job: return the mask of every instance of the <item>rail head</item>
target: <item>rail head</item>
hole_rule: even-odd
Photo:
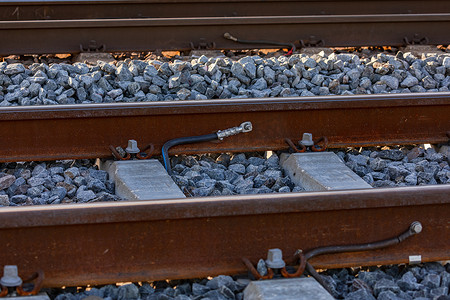
[[[293,193],[283,194],[246,195],[163,200],[98,203],[19,207],[0,207],[0,229],[65,225],[90,224],[176,220],[180,219],[260,215],[285,214],[303,212],[303,213],[337,210],[355,210],[371,208],[385,208],[436,205],[450,206],[450,184],[439,185],[392,188],[334,191]]]

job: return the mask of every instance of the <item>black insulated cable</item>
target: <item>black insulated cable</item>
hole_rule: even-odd
[[[337,246],[330,246],[317,248],[305,253],[304,258],[308,260],[314,257],[319,255],[340,253],[373,250],[380,249],[398,244],[410,237],[414,235],[419,234],[422,230],[422,225],[419,221],[414,221],[406,231],[395,237],[388,239],[371,243],[349,245]],[[310,275],[316,279],[330,294],[332,294],[332,290],[321,276],[317,272],[311,264],[307,260],[306,264],[306,269]]]
[[[178,145],[185,144],[204,142],[215,140],[222,140],[223,138],[238,134],[242,132],[249,132],[252,130],[252,126],[251,122],[243,122],[240,126],[234,127],[224,130],[220,130],[215,133],[208,134],[204,135],[187,137],[183,137],[170,140],[163,145],[162,150],[162,154],[165,168],[169,175],[173,175],[172,174],[171,166],[169,157],[168,152],[170,148]]]
[[[388,247],[400,243],[404,240],[422,231],[422,226],[420,222],[416,221],[410,224],[410,228],[398,236],[388,239],[371,243],[349,245],[335,246],[330,246],[317,248],[310,251],[305,254],[305,258],[308,260],[312,258],[319,255],[349,252],[363,251],[374,250],[383,248]]]
[[[168,155],[168,150],[172,147],[177,145],[194,143],[205,142],[214,140],[218,139],[217,133],[211,133],[213,134],[209,134],[198,136],[186,137],[178,138],[170,140],[163,145],[162,150],[162,154],[165,167],[165,168],[169,175],[172,175],[172,173],[169,156]]]

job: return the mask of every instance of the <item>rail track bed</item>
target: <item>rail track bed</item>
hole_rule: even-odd
[[[438,263],[428,263],[423,265],[401,266],[383,266],[379,268],[356,268],[328,270],[320,273],[331,288],[331,294],[337,299],[383,299],[383,297],[391,297],[395,295],[403,299],[431,298],[444,299],[449,276],[449,264],[444,266]],[[68,298],[82,299],[88,296],[107,297],[114,299],[123,299],[124,294],[131,298],[154,299],[162,298],[180,300],[196,299],[204,297],[242,300],[244,295],[242,290],[250,281],[247,275],[227,276],[221,275],[213,278],[188,280],[161,281],[129,284],[117,286],[113,285],[99,286],[93,288],[79,289],[75,294],[74,289],[68,288],[60,290],[54,289],[49,291],[49,295],[58,295],[55,300],[60,300]],[[441,279],[441,285],[437,284],[436,279]],[[429,284],[434,287],[424,287]]]
[[[302,249],[312,269],[444,261],[449,259],[450,199],[448,142],[450,137],[450,57],[444,53],[415,57],[412,53],[382,54],[371,57],[323,52],[312,56],[300,54],[284,57],[263,58],[254,56],[239,59],[198,57],[189,61],[177,60],[170,62],[127,60],[113,63],[32,65],[0,63],[0,138],[1,184],[9,186],[0,191],[1,203],[12,207],[0,207],[0,234],[5,242],[1,247],[0,264],[15,264],[23,274],[44,270],[44,286],[52,287],[107,284],[124,281],[140,282],[201,277],[247,272],[244,257],[253,264],[266,256],[268,249],[280,248],[287,257]],[[0,32],[7,42],[0,45],[0,54],[75,53],[81,50],[142,51],[157,49],[187,50],[192,48],[239,49],[272,44],[264,42],[237,43],[224,34],[228,32],[242,39],[273,40],[283,47],[314,45],[333,46],[403,45],[407,43],[449,44],[442,29],[448,27],[450,9],[445,1],[436,1],[436,8],[414,1],[406,12],[403,1],[393,2],[389,8],[371,0],[359,7],[343,1],[340,10],[311,15],[307,11],[317,10],[314,2],[264,1],[264,10],[274,7],[270,14],[248,9],[260,1],[240,2],[232,8],[228,3],[218,1],[181,3],[173,14],[167,15],[173,4],[134,2],[125,8],[121,2],[97,1],[95,5],[104,8],[85,15],[85,2],[3,3]],[[252,131],[219,141],[180,145],[170,149],[174,181],[191,183],[195,180],[184,176],[209,165],[222,165],[219,154],[232,156],[226,166],[245,180],[249,180],[249,161],[262,163],[261,171],[282,175],[261,184],[275,193],[263,194],[253,186],[243,195],[236,189],[207,189],[212,181],[193,186],[183,185],[190,198],[146,201],[120,201],[103,172],[96,169],[89,159],[111,158],[111,150],[134,138],[140,146],[153,144],[153,156],[163,155],[163,145],[171,139],[210,134],[245,122],[252,122]],[[285,151],[306,132],[326,138],[328,148],[336,151],[349,167],[374,186],[401,185],[395,188],[308,192],[295,187],[279,169],[276,154],[265,161],[260,153]],[[445,296],[448,292],[448,265],[428,263],[421,268],[408,267],[398,272],[387,268],[397,282],[413,276],[429,289],[423,292],[409,293],[409,297]],[[340,299],[351,294],[350,288],[332,281],[339,277],[354,282],[347,274],[329,271],[327,279]],[[383,290],[374,282],[387,277],[378,272],[377,280],[365,275],[370,288],[358,289],[353,297],[378,296]],[[442,153],[421,148],[401,149],[395,145],[426,144],[439,144]],[[197,10],[184,9],[186,5],[208,6],[207,15],[185,15]],[[342,150],[343,147],[392,146],[383,152],[372,149]],[[334,253],[329,247],[352,245],[353,252]],[[363,245],[375,243],[392,246],[367,250]],[[443,280],[436,286],[432,284],[434,274]],[[141,291],[150,293],[149,285],[139,284]],[[385,163],[388,171],[375,170]],[[297,11],[306,4],[304,15]],[[25,193],[19,186],[31,186]],[[137,284],[126,288],[136,292]],[[166,289],[167,298],[176,295]],[[343,15],[351,6],[353,14]]]
[[[172,178],[187,197],[222,196],[249,194],[280,193],[308,191],[311,187],[305,187],[286,173],[289,167],[283,165],[290,155],[287,151],[278,152],[280,156],[273,152],[254,152],[250,153],[187,155],[173,156],[170,160]],[[62,161],[5,163],[0,166],[2,177],[0,205],[5,206],[82,203],[129,200],[123,194],[115,195],[114,178],[109,178],[105,167],[105,161],[87,160],[64,160]],[[393,187],[444,184],[450,184],[450,168],[448,164],[449,146],[445,145],[436,152],[435,148],[405,147],[364,148],[335,149],[331,150],[354,172],[372,187]],[[163,164],[163,159],[159,157]]]
[[[317,268],[398,263],[407,263],[412,255],[420,255],[422,261],[448,260],[448,225],[449,185],[438,186],[403,187],[392,189],[384,189],[228,196],[134,202],[71,204],[60,206],[5,207],[0,209],[2,234],[8,242],[7,249],[34,249],[17,255],[17,251],[5,251],[2,264],[18,264],[23,272],[30,273],[38,269],[45,269],[47,286],[102,284],[121,281],[157,280],[208,276],[218,274],[235,274],[246,270],[240,259],[246,257],[254,262],[265,255],[268,248],[279,247],[286,253],[293,253],[300,248],[307,251],[324,245],[350,244],[357,240],[362,243],[380,240],[403,232],[413,220],[421,222],[424,229],[420,237],[413,237],[390,249],[317,256],[310,261]],[[209,105],[201,101],[175,103],[111,104],[83,106],[11,107],[2,108],[2,126],[10,126],[11,130],[2,131],[3,139],[15,147],[2,155],[4,161],[39,159],[60,159],[72,157],[103,157],[110,156],[109,145],[122,145],[132,130],[142,130],[137,136],[148,134],[157,149],[170,138],[215,132],[220,116],[224,125],[249,120],[253,123],[254,131],[227,139],[213,147],[211,143],[198,144],[194,147],[176,147],[169,153],[223,152],[243,150],[286,149],[285,136],[296,139],[305,128],[328,136],[329,146],[414,143],[447,143],[446,131],[449,120],[444,113],[450,104],[446,93],[427,94],[355,96],[330,98],[238,100],[217,100]],[[106,140],[107,130],[101,135],[97,130],[104,127],[96,121],[107,122],[106,128],[117,128],[111,136],[116,140]],[[338,113],[338,106],[361,110],[356,114]],[[81,138],[95,139],[95,143],[80,143],[80,149],[73,145]],[[132,120],[136,114],[140,117],[135,123],[124,126],[124,120]],[[286,122],[286,117],[279,118],[280,111],[298,122]],[[203,123],[202,119],[210,110],[212,119]],[[395,130],[388,127],[387,118],[397,125]],[[30,131],[42,137],[23,137]],[[386,116],[382,121],[375,113],[382,111]],[[166,126],[163,140],[161,126]],[[195,118],[196,126],[188,127]],[[372,113],[370,127],[367,121]],[[47,132],[40,130],[46,124]],[[162,141],[155,140],[159,133]],[[359,125],[367,128],[358,131]],[[337,114],[331,123],[333,112]],[[184,124],[181,128],[173,123]],[[400,127],[406,121],[408,126]]]

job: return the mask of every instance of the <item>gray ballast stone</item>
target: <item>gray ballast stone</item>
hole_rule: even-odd
[[[102,165],[102,169],[108,172],[111,179],[115,181],[115,191],[117,196],[130,200],[151,200],[164,199],[185,198],[185,196],[168,174],[164,168],[158,160],[152,159],[151,160],[131,161],[119,161],[115,162],[109,161]]]
[[[317,152],[315,153],[296,153],[291,155],[282,163],[282,167],[289,176],[294,184],[301,186],[308,191],[334,190],[351,189],[360,189],[371,188],[371,186],[362,179],[345,165],[342,161],[336,154],[329,152]]]
[[[282,279],[258,281],[254,281],[249,284],[244,291],[244,300],[250,300],[309,300],[313,299],[318,300],[332,300],[334,299],[314,278],[310,277],[308,278],[300,278]]]
[[[1,173],[0,174],[0,190],[6,189],[12,185],[15,182],[16,178],[12,175]]]
[[[171,62],[130,60],[108,63],[100,61],[95,65],[88,65],[83,63],[46,65],[35,63],[27,67],[20,63],[10,64],[4,62],[0,64],[0,106],[76,104],[180,100],[230,99],[256,97],[271,97],[366,94],[409,92],[447,92],[450,85],[450,71],[448,54],[443,53],[421,58],[415,57],[410,53],[400,53],[396,55],[381,53],[370,55],[361,53],[361,58],[354,54],[339,54],[323,52],[315,55],[295,54],[290,56],[268,57],[243,57],[238,62],[226,57],[209,58],[194,58],[189,61],[175,60]]]

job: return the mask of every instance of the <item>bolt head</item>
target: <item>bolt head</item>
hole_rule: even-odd
[[[267,258],[266,263],[267,267],[274,269],[280,269],[284,267],[285,267],[285,263],[282,258],[282,252],[280,249],[276,248],[274,249],[269,249]]]
[[[129,140],[128,142],[128,146],[125,150],[127,153],[132,154],[136,154],[140,152],[139,147],[138,149],[136,140]]]
[[[417,221],[416,221],[412,223],[410,228],[411,228],[412,231],[417,234],[421,232],[423,228],[421,223]]]
[[[18,275],[18,269],[16,265],[5,265],[4,268],[4,272],[3,276],[0,280],[0,284],[5,287],[16,287],[21,285],[22,284],[22,280]]]
[[[242,132],[248,132],[252,131],[252,123],[248,121],[243,123],[239,126],[242,128]]]
[[[309,147],[314,145],[314,143],[312,139],[312,134],[310,133],[304,133],[302,139],[299,143],[305,146]]]

